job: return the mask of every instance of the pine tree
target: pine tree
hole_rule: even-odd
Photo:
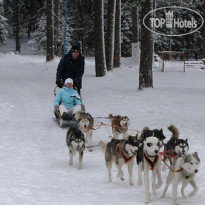
[[[7,36],[8,36],[8,32],[7,27],[8,27],[7,20],[4,16],[4,11],[3,6],[1,1],[0,3],[0,45],[2,44],[6,44]]]
[[[121,24],[121,32],[122,38],[121,49],[121,53],[122,57],[130,57],[131,55],[131,45],[133,36],[132,27],[132,14],[131,16],[132,8],[132,0],[126,0],[122,1],[122,7]]]

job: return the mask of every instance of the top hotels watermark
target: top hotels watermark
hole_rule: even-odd
[[[188,8],[182,7],[172,6],[168,6],[170,7],[166,7],[158,8],[147,13],[143,19],[143,23],[146,28],[152,32],[160,35],[171,36],[181,36],[191,34],[195,32],[200,29],[203,25],[204,24],[204,20],[200,13]]]

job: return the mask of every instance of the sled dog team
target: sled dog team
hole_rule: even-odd
[[[108,182],[112,182],[112,177],[111,170],[113,161],[118,171],[117,177],[124,181],[124,174],[122,170],[123,164],[127,164],[129,177],[129,183],[132,187],[134,185],[133,178],[133,168],[134,160],[136,160],[138,167],[138,185],[142,185],[144,182],[145,190],[145,204],[151,203],[150,190],[149,186],[151,185],[153,193],[162,186],[162,181],[161,170],[165,171],[167,166],[169,170],[165,187],[160,198],[164,198],[170,184],[172,184],[172,205],[178,205],[177,200],[177,190],[180,183],[182,182],[181,194],[183,198],[186,198],[184,191],[187,185],[189,184],[193,187],[193,191],[188,196],[192,196],[196,193],[197,189],[196,183],[194,178],[199,169],[200,161],[197,152],[193,153],[188,153],[189,148],[188,139],[183,139],[179,138],[179,131],[174,125],[170,125],[168,129],[172,134],[171,138],[164,144],[165,137],[162,129],[156,129],[152,130],[147,127],[143,129],[140,135],[132,136],[127,133],[130,122],[128,116],[114,116],[109,113],[109,119],[111,123],[113,136],[112,140],[106,144],[106,143],[102,141],[98,142],[101,149],[105,155],[105,162],[108,173]],[[93,127],[94,123],[93,118],[90,114],[83,111],[80,111],[76,113],[75,117],[78,123],[78,128],[71,127],[67,133],[66,140],[69,150],[70,158],[69,165],[73,165],[73,156],[79,151],[79,169],[82,169],[83,152],[85,148],[85,143],[88,143],[89,151],[92,151],[92,143]],[[152,174],[152,182],[150,182],[149,175],[150,171]],[[123,134],[123,139],[118,139],[120,134]],[[163,146],[164,150],[160,152]],[[142,173],[144,173],[143,180],[142,177]]]

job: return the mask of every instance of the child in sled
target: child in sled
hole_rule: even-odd
[[[75,113],[81,110],[85,111],[85,108],[78,93],[74,88],[73,90],[73,81],[70,77],[65,80],[64,87],[59,90],[56,95],[54,101],[54,113],[56,117],[56,118],[66,120],[73,120],[74,118]]]

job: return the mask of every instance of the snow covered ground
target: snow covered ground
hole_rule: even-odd
[[[97,146],[92,152],[85,150],[82,170],[78,170],[78,156],[74,160],[74,166],[68,166],[69,155],[65,140],[67,130],[57,127],[53,121],[53,96],[56,68],[60,58],[57,58],[51,62],[45,62],[45,56],[26,56],[0,53],[0,60],[0,189],[0,205],[77,205],[81,204],[92,205],[100,204],[105,205],[139,205],[144,204],[145,198],[144,186],[138,187],[137,182],[137,165],[134,163],[134,179],[135,185],[131,187],[128,181],[127,166],[122,167],[125,174],[125,182],[120,181],[116,176],[117,171],[114,165],[112,170],[113,182],[107,184],[107,172],[104,160],[104,155]],[[131,123],[129,128],[136,130],[142,130],[145,125],[151,128],[162,128],[168,140],[171,134],[166,127],[172,123],[179,129],[181,138],[188,138],[191,152],[197,151],[201,159],[201,164],[199,172],[196,176],[196,180],[199,190],[193,198],[182,199],[180,191],[178,191],[179,200],[180,204],[199,205],[204,204],[205,198],[205,163],[204,137],[205,129],[205,71],[200,69],[200,65],[193,67],[189,66],[186,72],[153,72],[154,88],[138,91],[138,67],[130,65],[129,61],[123,61],[121,68],[115,69],[102,78],[95,78],[94,58],[86,58],[86,67],[83,79],[82,98],[87,110],[93,117],[108,116],[108,113],[125,115],[129,116]],[[151,195],[153,205],[171,205],[171,186],[165,199],[160,199],[168,171],[163,173],[163,185],[155,196]],[[110,127],[102,127],[94,132],[94,146],[101,140],[108,142],[111,131]],[[105,119],[95,119],[95,125],[99,125],[101,121],[109,122]],[[186,193],[191,191],[191,187],[187,187]],[[129,133],[135,135],[135,131]]]

